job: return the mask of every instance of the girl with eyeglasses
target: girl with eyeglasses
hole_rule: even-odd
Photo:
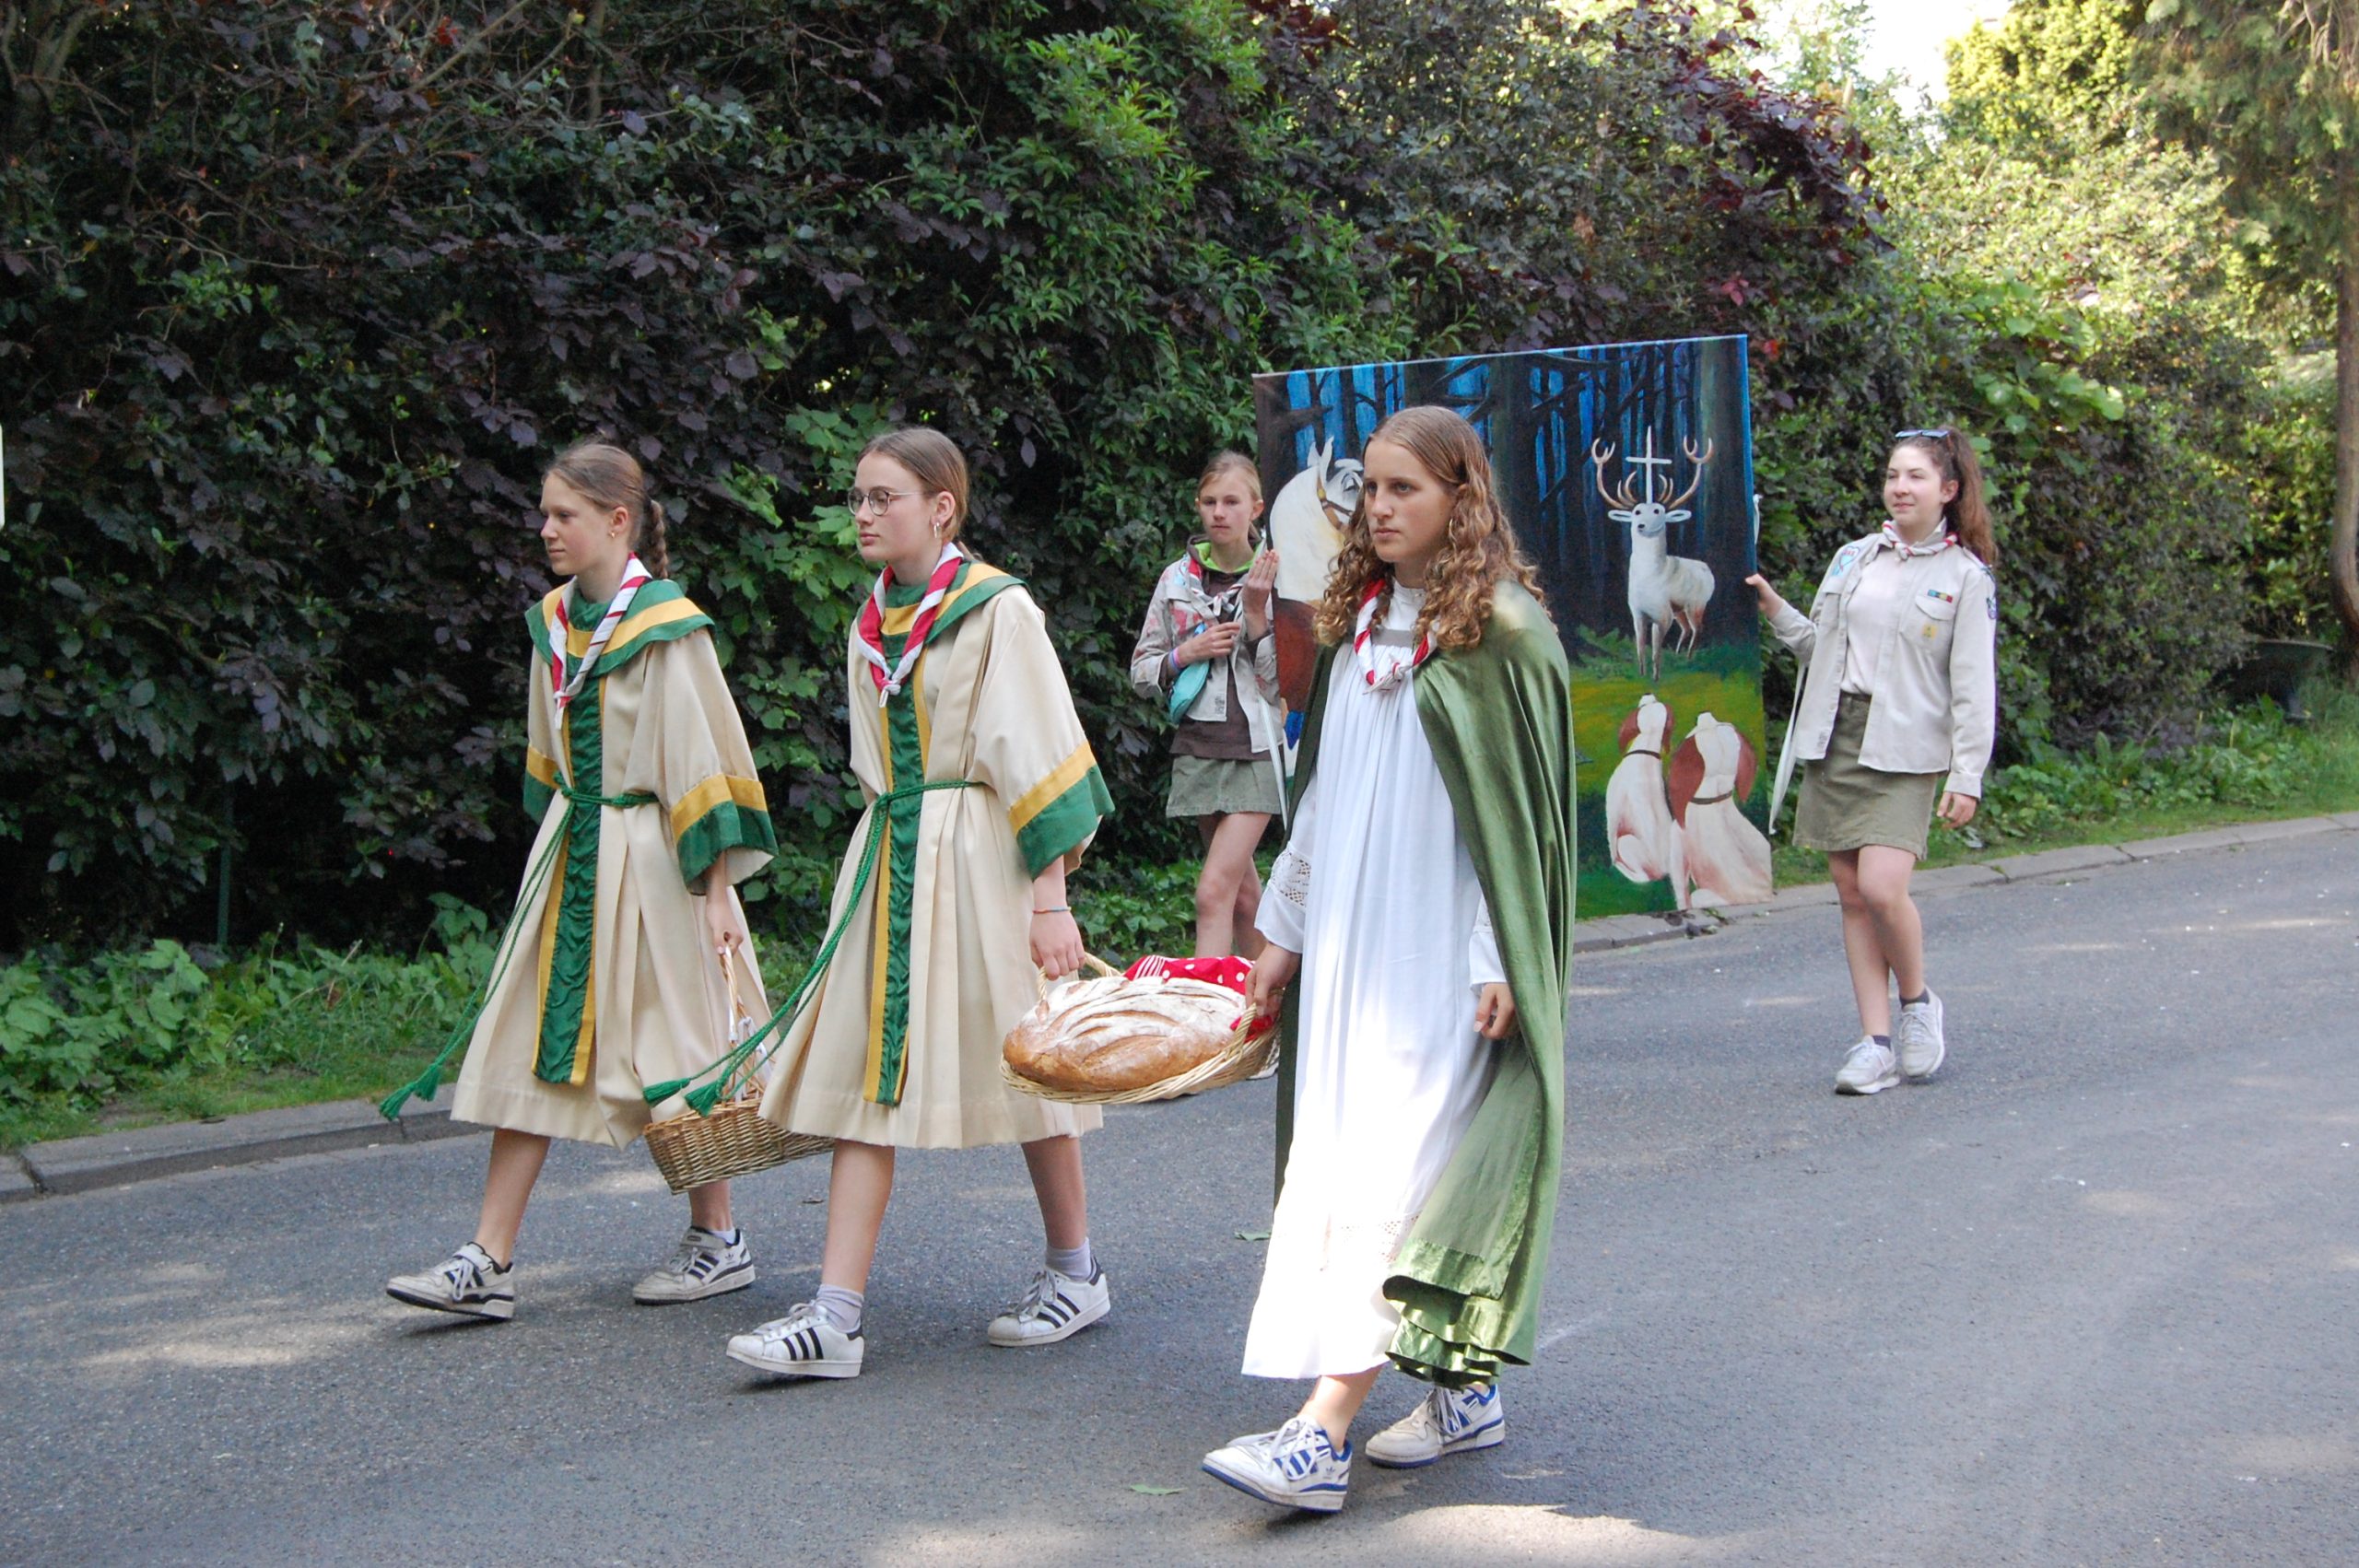
[[[851,1378],[864,1363],[864,1294],[900,1149],[1021,1144],[1047,1232],[1047,1256],[1018,1299],[988,1324],[989,1342],[1010,1348],[1055,1344],[1108,1315],[1110,1291],[1090,1246],[1078,1134],[1101,1125],[1101,1112],[1016,1093],[1002,1078],[1002,1042],[1036,1001],[1036,974],[1060,977],[1081,965],[1083,942],[1066,899],[1066,878],[1112,807],[1039,611],[1019,580],[971,556],[957,541],[968,512],[968,466],[954,444],[936,431],[911,427],[878,435],[861,454],[851,503],[862,560],[882,569],[851,632],[847,662],[851,766],[869,801],[839,873],[814,996],[780,1038],[761,1113],[790,1130],[836,1140],[819,1284],[812,1301],[728,1341],[732,1359],[784,1376]]]
[[[1976,815],[1996,723],[1994,540],[1978,458],[1966,432],[1950,427],[1897,431],[1884,479],[1888,521],[1837,551],[1805,616],[1757,574],[1747,578],[1776,636],[1807,665],[1780,772],[1801,758],[1803,775],[1793,842],[1825,851],[1841,903],[1843,937],[1863,1035],[1848,1049],[1835,1083],[1837,1094],[1866,1094],[1933,1076],[1945,1058],[1943,1003],[1926,983],[1922,924],[1908,884],[1933,816],[1961,829]],[[1895,989],[1901,1005],[1895,1025],[1890,1000]]]
[[[1164,703],[1175,725],[1168,816],[1194,819],[1206,851],[1196,891],[1196,956],[1250,955],[1260,887],[1252,858],[1271,818],[1282,812],[1283,771],[1276,645],[1271,612],[1278,556],[1262,543],[1255,526],[1264,509],[1258,469],[1244,454],[1224,450],[1207,462],[1199,480],[1195,503],[1204,532],[1158,577],[1131,663],[1132,681],[1141,696]]]

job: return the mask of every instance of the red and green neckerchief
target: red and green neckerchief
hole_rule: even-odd
[[[586,685],[590,673],[612,638],[640,588],[654,578],[633,553],[628,557],[616,596],[601,616],[581,661],[569,679],[566,676],[565,664],[570,629],[566,595],[559,594],[548,620],[550,671],[555,736],[564,736],[566,710]]]
[[[870,665],[870,673],[878,689],[880,708],[898,694],[922,650],[944,602],[966,558],[952,544],[945,544],[918,606],[918,613],[898,662],[888,661],[884,652],[885,595],[893,577],[889,567],[881,573],[862,612],[858,625],[858,650]]]
[[[1371,581],[1361,602],[1353,648],[1367,686],[1378,691],[1389,689],[1426,661],[1433,650],[1430,630],[1420,638],[1410,659],[1393,663],[1379,674],[1370,648],[1377,607],[1387,580],[1381,576]]]

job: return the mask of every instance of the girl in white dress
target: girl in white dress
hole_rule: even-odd
[[[1489,1375],[1500,1360],[1523,1360],[1555,1180],[1563,992],[1571,907],[1570,704],[1562,650],[1492,489],[1487,459],[1471,426],[1441,408],[1408,408],[1367,441],[1364,491],[1318,616],[1322,643],[1292,832],[1262,901],[1252,1006],[1269,1016],[1298,975],[1281,1109],[1283,1185],[1243,1363],[1249,1375],[1317,1381],[1296,1419],[1207,1455],[1206,1471],[1269,1503],[1326,1512],[1340,1506],[1348,1485],[1351,1423],[1388,1359],[1445,1386],[1368,1447],[1377,1463],[1413,1465],[1500,1440],[1504,1417]],[[1511,917],[1495,928],[1495,895]]]

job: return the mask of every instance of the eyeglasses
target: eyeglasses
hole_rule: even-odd
[[[888,509],[896,499],[900,497],[921,496],[928,493],[921,490],[903,491],[880,487],[870,490],[851,489],[844,493],[843,503],[856,517],[866,507],[880,514]]]
[[[1912,438],[1923,438],[1945,441],[1953,439],[1953,431],[1945,427],[1906,429],[1895,431],[1894,439],[1902,439]]]

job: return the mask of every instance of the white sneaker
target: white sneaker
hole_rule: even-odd
[[[513,1266],[499,1268],[484,1249],[471,1241],[432,1270],[391,1278],[385,1286],[388,1296],[413,1305],[465,1316],[504,1321],[511,1318],[514,1309]]]
[[[1036,1271],[1023,1296],[992,1319],[987,1331],[990,1343],[1003,1348],[1039,1346],[1057,1342],[1106,1317],[1110,1310],[1110,1290],[1101,1265],[1095,1268],[1089,1279],[1080,1280],[1043,1266]]]
[[[1496,1384],[1469,1389],[1432,1388],[1412,1411],[1360,1445],[1360,1450],[1374,1465],[1401,1469],[1424,1467],[1445,1455],[1495,1446],[1504,1440],[1504,1408]]]
[[[1275,1432],[1246,1435],[1205,1456],[1202,1468],[1208,1474],[1268,1504],[1309,1511],[1332,1513],[1341,1509],[1348,1492],[1352,1450],[1348,1443],[1340,1453],[1333,1449],[1324,1430],[1306,1417],[1297,1416]]]
[[[1902,1005],[1895,1029],[1895,1039],[1901,1075],[1913,1082],[1922,1082],[1937,1072],[1945,1057],[1942,1001],[1928,989],[1921,1001]]]
[[[1849,1050],[1837,1076],[1836,1090],[1837,1094],[1872,1094],[1898,1084],[1901,1074],[1891,1048],[1878,1043],[1872,1036],[1863,1036]]]
[[[858,1375],[864,1358],[865,1337],[859,1331],[847,1335],[812,1304],[798,1304],[783,1317],[765,1323],[751,1331],[731,1337],[726,1349],[731,1359],[780,1375],[842,1379]]]
[[[639,1281],[633,1290],[633,1300],[643,1305],[663,1305],[690,1302],[744,1288],[756,1281],[756,1273],[742,1230],[736,1242],[724,1241],[717,1233],[693,1224],[687,1228],[669,1261]]]

